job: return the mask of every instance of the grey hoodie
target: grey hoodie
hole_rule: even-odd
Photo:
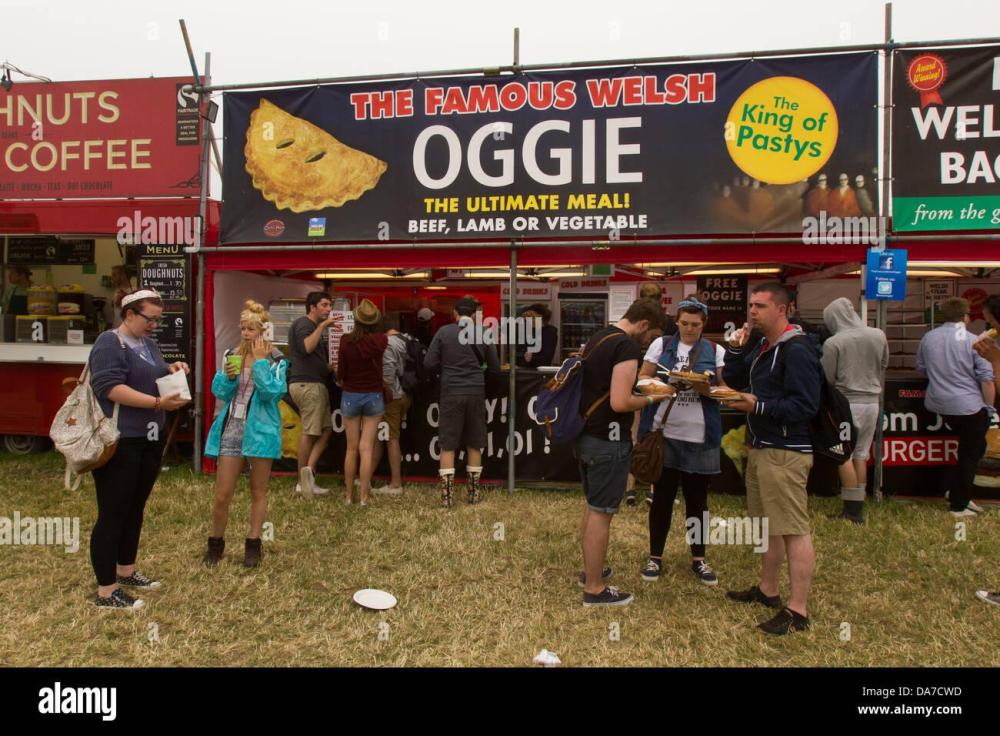
[[[886,336],[881,330],[866,326],[854,309],[851,300],[842,297],[835,300],[823,310],[824,322],[833,335],[824,343],[821,361],[827,381],[840,390],[850,402],[860,404],[877,403],[884,388],[884,373],[889,361],[889,351]]]

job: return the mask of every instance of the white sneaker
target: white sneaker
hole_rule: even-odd
[[[1000,605],[1000,592],[994,592],[983,590],[976,591],[976,596],[981,600],[987,603],[995,605]]]
[[[984,509],[972,501],[970,501],[966,508],[973,511],[977,513],[984,513],[985,509]]]
[[[330,490],[327,488],[323,488],[316,485],[314,479],[313,488],[313,496],[323,496],[329,494]]]
[[[378,495],[399,496],[403,494],[403,487],[392,487],[387,484],[372,490],[372,493]]]
[[[315,486],[313,473],[311,468],[307,466],[299,470],[299,483],[296,488],[297,492],[308,498],[313,496]]]
[[[975,511],[968,507],[960,511],[951,511],[952,516],[957,518],[970,517],[977,517],[978,515]]]

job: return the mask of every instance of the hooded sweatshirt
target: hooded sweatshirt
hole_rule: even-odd
[[[884,373],[889,361],[889,351],[886,336],[881,330],[869,327],[863,323],[849,299],[842,297],[835,300],[823,310],[824,323],[833,335],[825,342],[821,360],[827,381],[843,393],[850,404],[877,404],[884,388]]]
[[[774,344],[768,344],[763,337],[755,344],[738,349],[727,348],[725,360],[725,382],[736,390],[746,390],[757,397],[755,411],[747,417],[747,442],[754,448],[776,448],[808,454],[812,452],[809,424],[819,409],[821,381],[819,359],[801,327],[791,324]]]

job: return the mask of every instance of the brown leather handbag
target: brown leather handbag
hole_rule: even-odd
[[[660,479],[663,467],[663,437],[661,429],[666,422],[675,400],[676,396],[669,398],[662,422],[654,423],[654,427],[646,435],[633,449],[630,466],[630,472],[639,483],[655,483]]]

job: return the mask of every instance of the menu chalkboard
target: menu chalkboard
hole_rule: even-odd
[[[154,289],[160,294],[164,304],[162,320],[154,333],[162,355],[168,363],[177,361],[192,362],[192,325],[190,289],[190,256],[185,253],[183,245],[140,244],[138,253],[139,277],[140,288]]]
[[[7,241],[6,263],[17,265],[86,265],[95,263],[95,239],[61,239],[54,237],[9,237]]]

